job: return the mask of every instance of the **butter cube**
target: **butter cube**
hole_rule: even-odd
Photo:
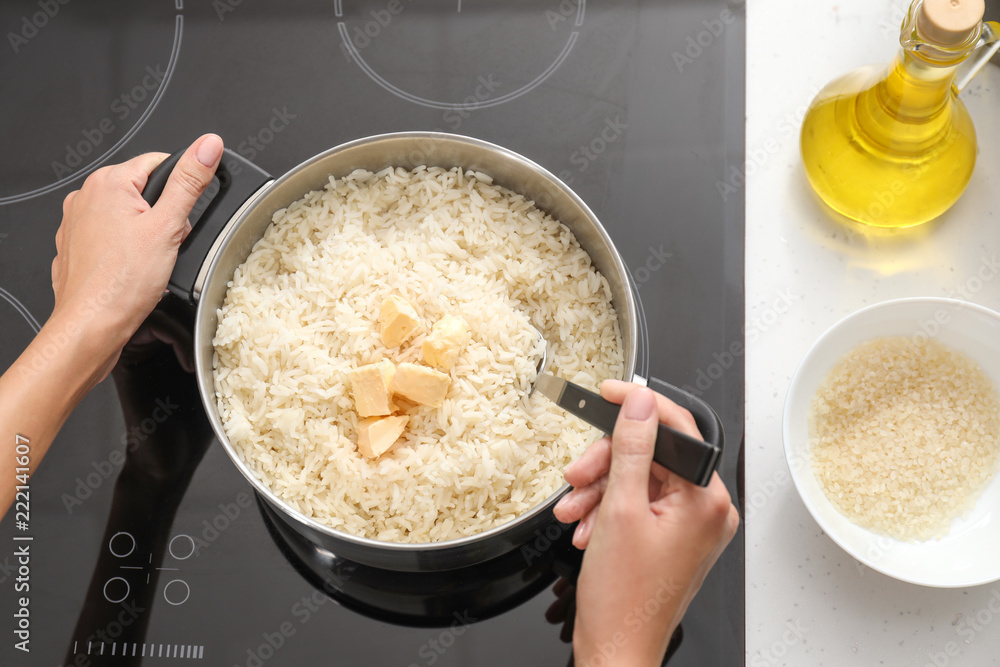
[[[463,346],[469,341],[470,337],[467,323],[462,317],[447,315],[433,325],[431,332],[424,340],[422,348],[424,361],[430,365],[446,370],[453,367]]]
[[[388,347],[396,347],[402,344],[418,327],[420,323],[416,310],[406,300],[394,295],[385,300],[382,304],[379,317],[381,336],[382,342]]]
[[[363,366],[348,373],[352,386],[357,413],[362,417],[389,415],[392,411],[390,386],[395,372],[395,368],[391,361],[383,360],[377,363]]]
[[[405,362],[398,365],[390,386],[391,391],[414,403],[435,407],[441,406],[445,398],[450,382],[449,376],[436,370],[415,364]]]
[[[398,413],[402,412],[404,413],[415,408],[416,404],[403,398],[403,397],[397,394],[394,394],[391,400],[391,407],[393,407],[393,413]]]
[[[381,418],[372,418],[361,420],[358,424],[358,449],[366,457],[370,459],[376,459],[391,447],[400,437],[409,419],[407,416],[392,416]]]

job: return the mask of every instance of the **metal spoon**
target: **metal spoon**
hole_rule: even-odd
[[[537,366],[537,375],[529,391],[529,396],[537,390],[562,408],[608,434],[613,432],[621,406],[610,402],[593,392],[546,372],[548,364],[548,346],[543,334],[535,329],[544,345],[542,357]],[[686,480],[700,486],[707,486],[717,466],[721,453],[721,448],[683,433],[663,424],[659,424],[655,443],[653,460]]]

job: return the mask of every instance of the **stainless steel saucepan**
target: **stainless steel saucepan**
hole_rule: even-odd
[[[502,147],[468,137],[432,132],[410,132],[379,135],[350,142],[316,155],[275,180],[257,166],[227,149],[219,169],[219,190],[182,247],[168,289],[197,306],[194,337],[196,374],[201,398],[215,432],[232,461],[256,491],[293,528],[319,546],[350,560],[385,569],[407,571],[448,570],[478,563],[510,551],[536,538],[536,532],[552,521],[552,507],[569,488],[566,484],[548,499],[516,519],[477,535],[437,543],[407,544],[383,542],[347,534],[302,515],[267,488],[241,458],[228,439],[218,413],[213,372],[213,340],[218,325],[217,314],[224,301],[231,278],[270,224],[273,214],[310,191],[324,188],[330,176],[342,177],[359,168],[375,172],[390,166],[411,169],[419,166],[460,167],[489,174],[496,183],[535,201],[538,207],[569,227],[610,285],[624,345],[624,379],[647,383],[634,374],[637,344],[636,308],[626,268],[605,229],[584,202],[554,175],[528,159]],[[674,464],[678,472],[698,483],[706,484],[717,464],[723,444],[722,423],[705,402],[664,382],[650,378],[648,385],[692,411],[708,446],[694,451],[678,445]],[[159,196],[180,153],[165,160],[152,174],[142,196],[152,204]]]

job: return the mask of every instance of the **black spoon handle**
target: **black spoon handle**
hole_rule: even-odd
[[[721,444],[711,444],[690,436],[663,424],[659,424],[654,451],[654,461],[690,482],[700,486],[707,486],[717,466],[721,455]],[[613,431],[621,406],[606,400],[596,393],[556,377],[557,382],[565,384],[554,397],[550,391],[542,391],[564,409],[609,434]]]

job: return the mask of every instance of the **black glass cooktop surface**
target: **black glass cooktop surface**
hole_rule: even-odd
[[[743,4],[722,2],[315,0],[157,0],[140,3],[19,0],[0,5],[5,44],[0,49],[0,302],[0,366],[6,368],[26,346],[52,308],[50,269],[63,198],[97,167],[152,150],[174,151],[208,130],[220,133],[229,147],[276,176],[326,148],[363,136],[402,130],[442,130],[489,140],[531,158],[566,181],[596,212],[624,257],[642,307],[640,371],[699,392],[722,416],[728,441],[720,472],[736,498],[741,474],[744,374],[740,347],[743,331]],[[194,309],[169,296],[147,322],[111,376],[79,405],[30,482],[30,526],[21,531],[11,512],[0,525],[0,665],[100,665],[193,663],[255,667],[285,665],[568,665],[573,660],[567,624],[580,557],[556,523],[538,534],[539,558],[524,550],[448,575],[387,573],[351,563],[300,538],[259,502],[212,434],[192,376],[183,369]],[[744,593],[742,530],[706,581],[669,650],[670,666],[743,665]],[[29,620],[14,618],[21,597],[28,597]],[[27,543],[30,557],[21,571],[16,552]]]

